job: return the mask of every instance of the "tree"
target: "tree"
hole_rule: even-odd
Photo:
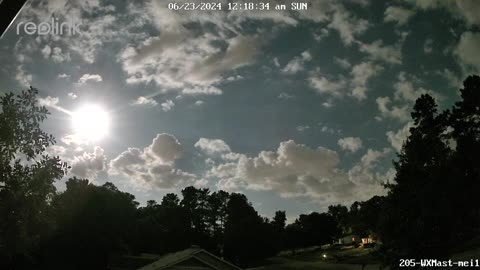
[[[135,223],[135,216],[138,204],[133,195],[120,191],[111,183],[107,183],[101,186],[92,185],[85,179],[70,178],[67,182],[67,187],[66,191],[56,196],[52,202],[52,209],[56,223],[55,230],[50,240],[42,249],[45,253],[45,260],[49,262],[49,268],[64,269],[105,269],[111,254],[118,253],[128,253],[132,244],[132,233]]]
[[[475,192],[480,186],[480,177],[477,154],[480,147],[480,76],[470,76],[464,82],[464,88],[460,90],[462,98],[452,109],[439,112],[435,101],[430,95],[422,95],[416,102],[411,116],[415,126],[410,129],[410,134],[398,155],[398,159],[394,164],[396,168],[395,184],[387,185],[390,193],[385,200],[381,224],[379,228],[381,238],[384,243],[383,252],[393,267],[398,266],[398,258],[424,258],[429,257],[446,258],[462,243],[478,234],[480,225],[480,216],[478,196]]]
[[[44,153],[47,148],[56,142],[53,136],[41,130],[40,125],[46,118],[49,113],[44,106],[38,106],[37,101],[38,90],[31,87],[17,95],[10,93],[0,97],[0,221],[0,268],[11,269],[13,264],[17,267],[33,260],[33,252],[40,243],[41,239],[48,229],[50,221],[45,216],[48,206],[55,193],[54,181],[61,179],[66,172],[67,168],[66,164],[61,162],[58,157],[51,157]]]

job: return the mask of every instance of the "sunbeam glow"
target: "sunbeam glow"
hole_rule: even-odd
[[[99,106],[95,105],[85,105],[76,111],[72,113],[72,123],[76,134],[83,139],[90,141],[97,141],[105,137],[108,133],[110,125],[110,118],[108,114],[104,109]]]

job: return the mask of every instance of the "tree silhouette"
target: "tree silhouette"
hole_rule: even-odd
[[[46,119],[48,112],[46,108],[38,105],[36,96],[39,92],[34,87],[15,95],[10,93],[0,97],[0,226],[0,268],[7,269],[25,264],[33,260],[33,252],[38,246],[44,234],[48,230],[50,221],[44,216],[48,209],[48,205],[55,193],[54,182],[63,176],[67,168],[66,164],[62,163],[58,157],[51,157],[44,153],[46,148],[55,142],[54,137],[40,130],[40,124]]]

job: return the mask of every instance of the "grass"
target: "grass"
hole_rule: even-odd
[[[377,269],[381,269],[379,261],[371,252],[375,251],[371,248],[355,248],[351,246],[345,247],[336,247],[325,249],[319,248],[302,252],[295,255],[284,253],[281,255],[268,259],[262,267],[253,268],[256,270],[272,270],[276,269],[281,270],[301,270],[332,269],[345,270],[362,269],[362,266],[365,264],[364,270]]]

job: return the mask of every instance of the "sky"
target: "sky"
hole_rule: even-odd
[[[260,214],[271,217],[276,210],[285,210],[290,220],[302,213],[325,210],[331,204],[349,204],[387,193],[382,183],[392,182],[395,174],[392,163],[411,127],[410,113],[416,98],[425,93],[434,96],[441,108],[449,108],[459,97],[459,89],[464,78],[480,71],[480,1],[429,0],[409,1],[405,0],[387,1],[360,0],[342,1],[309,1],[307,11],[275,10],[275,5],[286,1],[270,1],[270,11],[227,11],[227,1],[214,0],[222,5],[222,10],[168,10],[169,1],[31,0],[24,8],[0,42],[0,92],[19,91],[31,85],[40,91],[39,104],[47,106],[51,114],[42,127],[56,137],[57,144],[46,149],[49,154],[59,156],[72,167],[68,175],[86,178],[96,184],[111,182],[124,191],[130,192],[143,204],[150,199],[160,201],[163,195],[191,185],[246,194]],[[78,32],[50,33],[30,32],[24,24],[50,22],[56,22],[71,26],[78,25]],[[59,191],[64,189],[65,179],[57,183]],[[85,114],[83,108],[95,108],[99,110]]]

